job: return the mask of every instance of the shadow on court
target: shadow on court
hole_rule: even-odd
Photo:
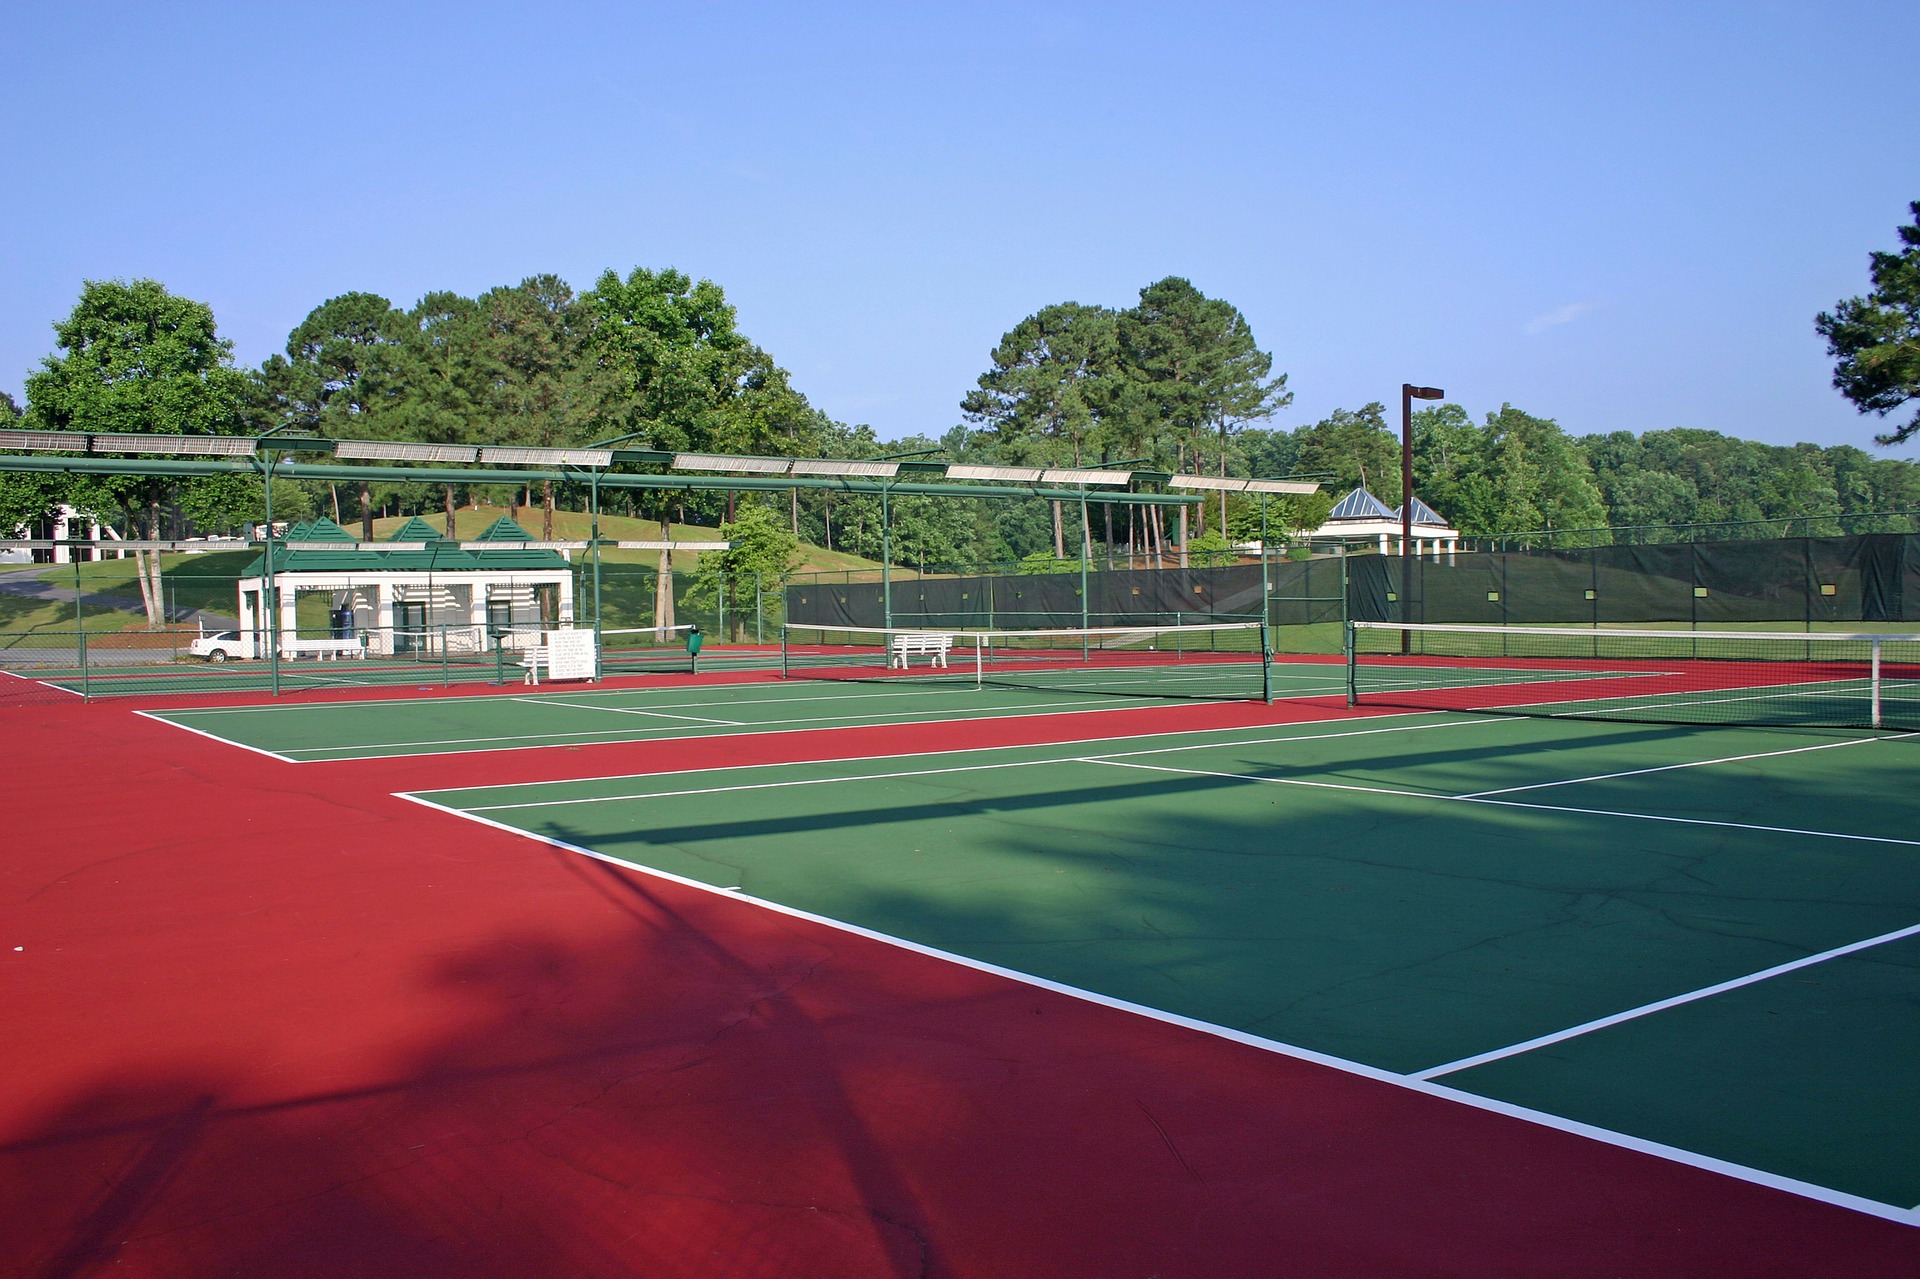
[[[1057,995],[747,904],[615,868],[393,799],[368,778],[305,770],[195,741],[113,707],[22,711],[8,726],[39,747],[18,761],[3,890],[9,931],[0,1001],[8,1036],[0,1114],[0,1274],[52,1279],[99,1275],[674,1277],[789,1276],[1074,1279],[1088,1275],[1405,1277],[1440,1273],[1685,1276],[1909,1273],[1920,1264],[1920,1236],[1891,1224]],[[1045,936],[1091,875],[1119,875],[1122,941],[1161,921],[1133,847],[1183,844],[1180,825],[1142,826],[1124,799],[1094,833],[1120,851],[1059,847],[1056,829],[998,829],[994,847],[1071,888],[981,878],[927,917],[950,928]],[[855,883],[871,909],[906,910],[913,883]],[[1215,813],[1213,832],[1242,842],[1272,823]],[[1198,855],[1274,865],[1259,846]],[[1199,903],[1174,896],[1164,918],[1189,918]],[[1164,965],[1162,980],[1191,980],[1183,960]],[[1203,807],[1219,792],[1179,791]]]

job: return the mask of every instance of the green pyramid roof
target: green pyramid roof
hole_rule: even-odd
[[[386,542],[427,544],[419,549],[366,550],[305,549],[301,543],[355,543],[357,538],[332,520],[322,518],[296,526],[273,548],[275,572],[472,571],[486,569],[550,569],[567,567],[567,560],[556,551],[513,544],[535,540],[524,528],[505,516],[498,519],[474,541],[503,543],[497,548],[468,551],[416,515],[390,534]],[[264,556],[243,569],[243,576],[259,576],[264,570]]]
[[[434,528],[418,516],[412,516],[385,540],[392,542],[418,542],[439,540],[443,538],[442,532]]]
[[[354,535],[333,521],[324,517],[310,522],[301,522],[288,531],[284,540],[288,542],[314,541],[321,542],[356,542]]]
[[[528,531],[507,516],[501,516],[474,540],[488,542],[500,541],[505,542],[524,542],[536,540]]]

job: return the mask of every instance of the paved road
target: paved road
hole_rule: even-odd
[[[0,593],[47,603],[59,602],[70,603],[79,598],[84,609],[113,610],[139,615],[145,612],[140,597],[89,591],[83,595],[74,588],[42,580],[41,576],[52,566],[33,565],[0,570]],[[237,618],[205,610],[175,608],[169,621],[184,623],[198,622],[208,629],[227,629],[239,626]]]

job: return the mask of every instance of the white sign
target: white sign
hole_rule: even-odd
[[[544,638],[548,654],[549,678],[553,680],[592,680],[596,675],[596,656],[594,632],[578,628],[547,631]]]

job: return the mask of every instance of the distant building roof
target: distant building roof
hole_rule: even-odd
[[[1448,527],[1447,522],[1415,494],[1412,500],[1412,518],[1414,526]],[[1397,508],[1391,512],[1391,517],[1397,520],[1402,518],[1402,511]]]
[[[1318,536],[1349,539],[1378,537],[1384,539],[1400,534],[1403,527],[1401,510],[1388,507],[1363,488],[1357,488],[1335,503],[1326,521],[1313,533]],[[1415,495],[1412,501],[1413,530],[1418,540],[1448,541],[1459,536],[1446,520]]]
[[[504,543],[496,549],[467,550],[415,515],[386,538],[386,542],[412,544],[391,550],[360,550],[353,534],[327,518],[301,523],[289,529],[283,541],[272,546],[274,572],[457,572],[566,569],[570,563],[555,550],[519,545],[536,539],[510,518],[499,518],[475,540]],[[243,569],[242,577],[260,576],[266,567],[264,554]]]
[[[443,539],[441,532],[417,516],[412,516],[384,540],[391,542],[429,542]]]
[[[1357,488],[1336,502],[1327,517],[1329,522],[1340,520],[1389,520],[1398,518],[1398,513],[1385,505],[1363,488]]]

